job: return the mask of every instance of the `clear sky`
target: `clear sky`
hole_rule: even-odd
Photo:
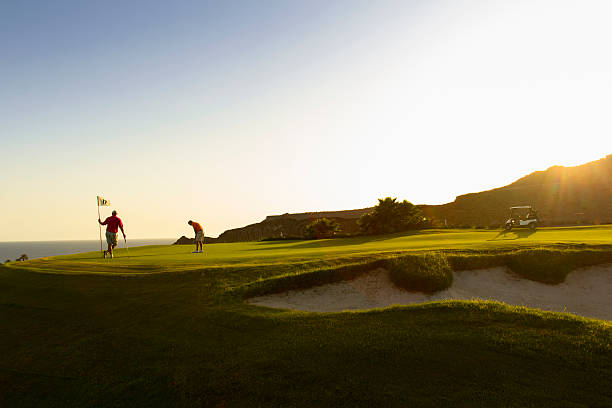
[[[457,195],[503,186],[533,171],[556,165],[576,165],[612,154],[612,55],[610,51],[612,3],[608,1],[432,1],[287,0],[217,1],[24,1],[0,1],[0,241],[27,240],[94,239],[98,238],[96,194],[109,199],[125,221],[128,238],[175,237],[192,234],[187,219],[201,221],[209,236],[262,220],[266,215],[290,212],[352,209],[374,205],[379,197],[391,196],[421,204],[450,203]]]

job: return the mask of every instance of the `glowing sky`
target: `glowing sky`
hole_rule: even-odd
[[[209,236],[262,220],[266,215],[290,212],[351,209],[374,205],[378,197],[391,196],[427,204],[450,202],[458,195],[503,186],[533,171],[556,165],[577,165],[612,154],[612,54],[610,50],[612,3],[605,1],[217,1],[129,1],[88,2],[78,1],[0,2],[0,175],[0,241],[98,238],[96,194],[109,198],[124,220],[129,238],[175,237],[192,234],[187,219],[201,221]]]

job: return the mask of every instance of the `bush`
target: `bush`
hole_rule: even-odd
[[[334,236],[336,232],[340,230],[339,224],[335,221],[327,218],[322,218],[314,221],[307,226],[305,230],[305,236],[308,238],[330,238]]]
[[[442,290],[450,287],[453,281],[453,272],[445,256],[437,253],[432,253],[391,259],[388,266],[391,280],[396,285],[407,290],[425,292],[430,293]]]
[[[360,217],[357,222],[363,234],[385,234],[392,233],[414,229],[423,228],[432,224],[422,215],[421,209],[406,200],[397,203],[397,198],[386,197],[385,199],[378,199],[379,203],[375,206],[373,211]]]

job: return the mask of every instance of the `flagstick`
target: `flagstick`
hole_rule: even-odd
[[[124,236],[125,246],[126,244],[126,249],[128,257],[129,258],[130,258],[128,244],[127,245],[127,240]]]
[[[99,222],[99,226],[100,244],[101,251],[103,254],[103,247],[101,233],[101,226]],[[98,211],[98,217],[100,221],[99,200],[98,198],[98,207],[97,205]]]

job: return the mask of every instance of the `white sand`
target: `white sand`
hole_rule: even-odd
[[[567,312],[582,316],[608,320],[612,320],[612,264],[581,269],[571,272],[564,283],[556,285],[549,285],[527,280],[513,274],[505,268],[496,268],[455,272],[453,285],[449,289],[430,295],[418,292],[411,292],[400,289],[391,282],[388,272],[381,268],[360,276],[356,279],[297,291],[293,291],[252,298],[246,301],[251,304],[278,308],[320,312],[331,312],[375,308],[393,305],[403,305],[449,299],[474,299],[497,300],[508,304],[538,308],[544,310]]]

